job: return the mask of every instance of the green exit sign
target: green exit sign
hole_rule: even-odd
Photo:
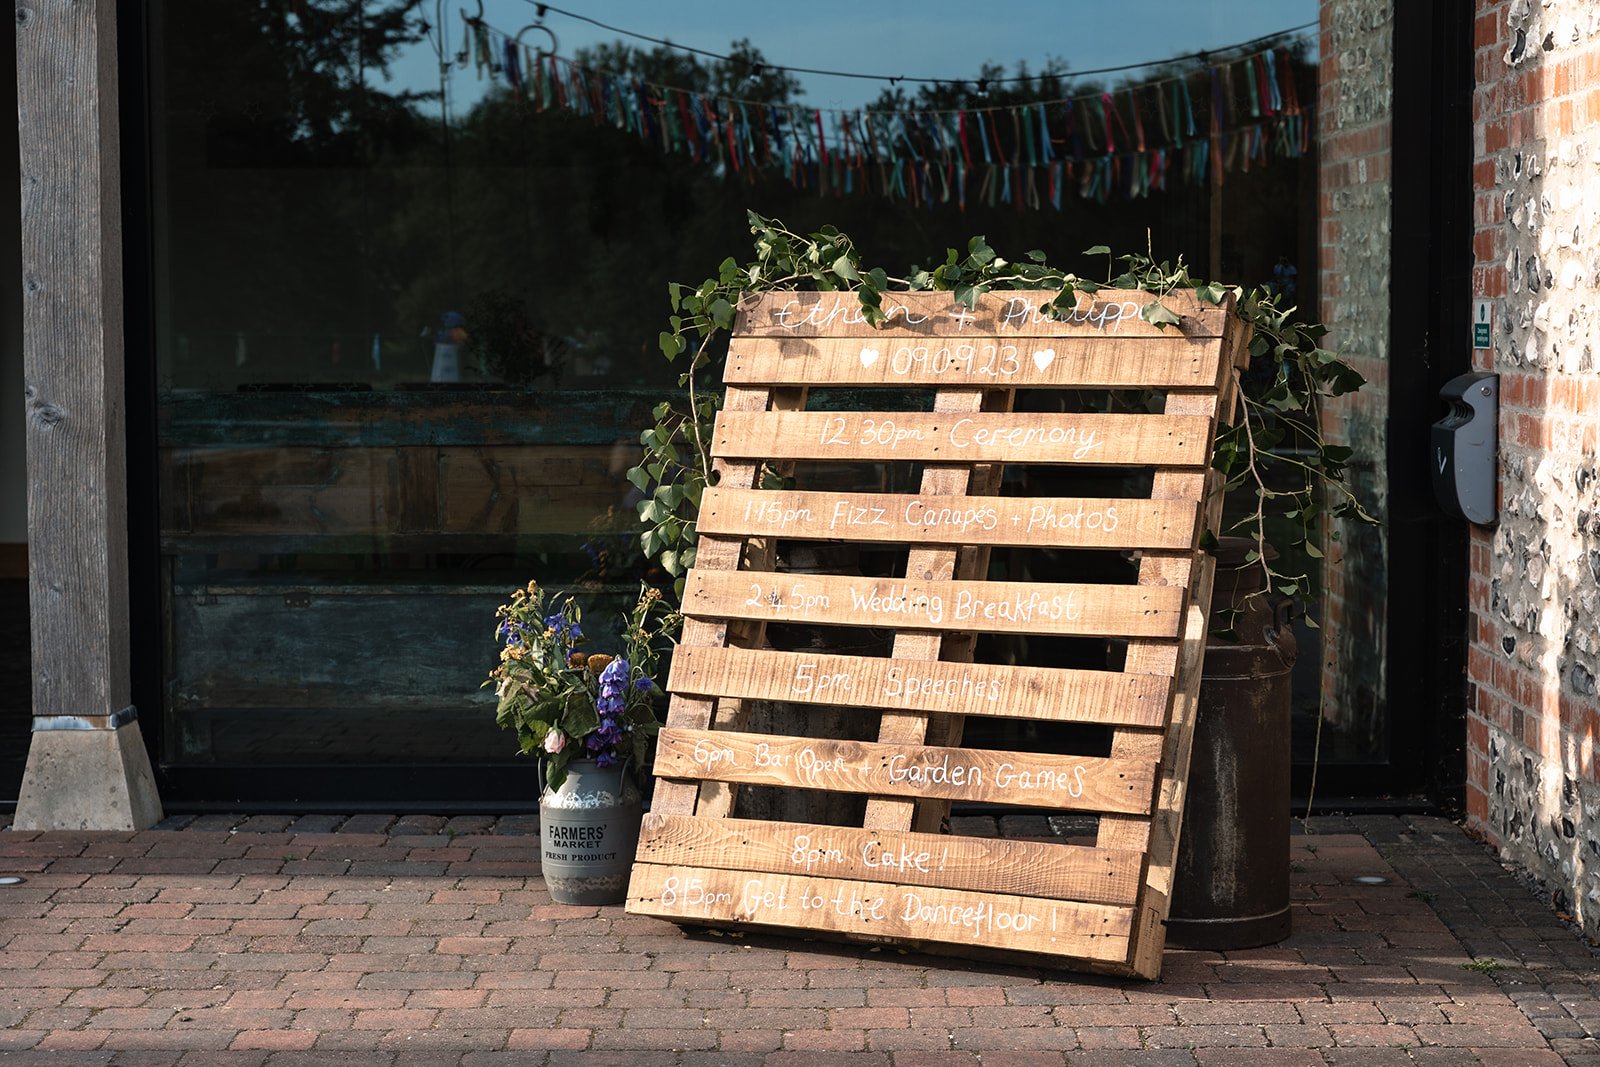
[[[1489,349],[1491,345],[1491,328],[1492,318],[1491,301],[1480,299],[1475,301],[1473,319],[1473,349]]]

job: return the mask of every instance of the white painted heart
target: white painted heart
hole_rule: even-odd
[[[869,367],[880,358],[880,354],[879,350],[869,347],[863,347],[860,352],[860,360],[863,367]]]
[[[1054,361],[1056,354],[1053,349],[1042,349],[1034,352],[1032,358],[1037,368],[1042,372]]]

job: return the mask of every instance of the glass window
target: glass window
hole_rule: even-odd
[[[1087,274],[1105,267],[1080,251],[1094,244],[1186,257],[1202,274],[1291,288],[1301,307],[1316,308],[1315,37],[1262,35],[1316,20],[1310,0],[1240,15],[1236,5],[1164,4],[1135,42],[1115,41],[1127,12],[1007,16],[1004,35],[975,37],[976,14],[922,22],[887,51],[868,22],[844,49],[761,8],[705,29],[704,45],[748,33],[719,59],[656,46],[558,16],[512,0],[486,4],[481,23],[451,4],[354,0],[152,0],[148,30],[161,548],[167,646],[163,756],[169,763],[487,762],[511,758],[512,742],[492,725],[492,693],[477,688],[494,659],[492,608],[529,577],[578,592],[590,617],[613,613],[651,573],[637,548],[630,468],[652,406],[676,389],[677,371],[658,352],[668,282],[702,279],[727,256],[748,256],[747,209],[807,230],[835,224],[894,274],[981,233],[1009,258],[1034,248]],[[961,85],[820,78],[776,66],[846,67],[852,55],[864,70],[960,61]],[[1205,59],[1080,76],[1052,54],[1079,56],[1083,39],[1116,42],[1123,63],[1210,48]],[[621,8],[650,36],[686,38],[654,4]],[[860,12],[839,4],[824,19],[835,39]],[[1225,136],[1203,136],[1220,114]]]

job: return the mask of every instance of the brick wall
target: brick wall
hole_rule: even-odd
[[[1474,296],[1493,299],[1493,349],[1475,353],[1476,366],[1501,375],[1500,464],[1501,521],[1496,529],[1472,534],[1470,591],[1468,813],[1471,824],[1548,884],[1557,902],[1579,916],[1591,935],[1600,934],[1600,782],[1596,748],[1600,725],[1595,682],[1600,670],[1600,505],[1596,455],[1600,434],[1600,238],[1600,8],[1591,0],[1477,0],[1475,33]]]
[[[1361,392],[1329,406],[1324,429],[1332,440],[1353,445],[1358,451],[1351,478],[1370,513],[1386,515],[1385,457],[1388,398],[1393,27],[1391,0],[1324,0],[1321,9],[1321,56],[1318,95],[1319,136],[1320,318],[1331,330],[1324,343],[1338,350],[1370,382]],[[1387,561],[1384,529],[1337,522],[1338,541],[1329,545],[1324,604],[1324,716],[1357,751],[1377,737],[1384,717]]]

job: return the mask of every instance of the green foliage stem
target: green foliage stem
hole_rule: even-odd
[[[1314,566],[1281,568],[1267,548],[1298,549],[1298,555],[1315,561],[1324,555],[1320,542],[1325,518],[1377,523],[1355,495],[1348,475],[1352,449],[1326,441],[1319,411],[1324,400],[1358,390],[1365,380],[1333,352],[1319,346],[1325,327],[1299,321],[1274,293],[1194,278],[1181,258],[1170,264],[1139,253],[1115,257],[1107,246],[1090,247],[1084,254],[1108,257],[1105,280],[1093,280],[1050,266],[1042,252],[1031,251],[1015,262],[999,256],[982,237],[972,237],[964,253],[951,248],[932,269],[913,267],[905,278],[865,265],[852,239],[832,227],[804,235],[750,211],[755,258],[744,264],[725,258],[715,275],[694,286],[673,283],[669,289],[672,312],[658,342],[668,360],[686,360],[680,379],[687,405],[663,402],[654,409],[655,424],[641,435],[646,457],[628,476],[641,491],[642,550],[677,578],[678,592],[695,556],[695,518],[703,490],[717,479],[708,444],[721,396],[706,376],[732,329],[741,302],[774,290],[853,291],[869,324],[883,325],[883,295],[898,291],[946,291],[970,309],[990,290],[1023,289],[1055,291],[1044,312],[1062,319],[1077,305],[1078,296],[1109,287],[1150,293],[1139,315],[1160,329],[1180,324],[1180,317],[1161,302],[1180,288],[1213,305],[1229,301],[1251,326],[1251,370],[1239,376],[1242,418],[1217,436],[1213,462],[1229,492],[1247,499],[1249,507],[1226,529],[1256,542],[1247,562],[1261,567],[1269,590],[1308,600],[1319,588]]]

